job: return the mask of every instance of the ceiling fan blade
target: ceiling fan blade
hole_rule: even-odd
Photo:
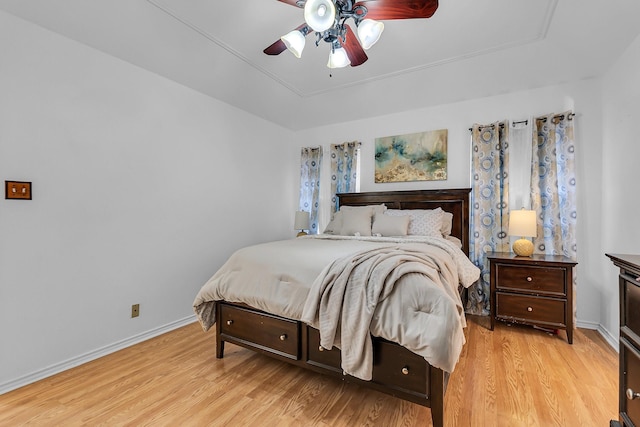
[[[355,34],[349,25],[345,25],[346,29],[346,38],[344,42],[339,37],[338,39],[340,43],[345,50],[350,61],[352,67],[358,66],[369,60],[364,50],[360,44]]]
[[[282,39],[278,39],[278,40],[263,50],[264,53],[268,55],[278,55],[288,49]],[[297,30],[299,31],[304,29],[308,25],[305,23],[297,27],[293,31]],[[308,32],[312,31],[309,27]]]
[[[366,19],[384,20],[403,19],[428,18],[434,14],[438,7],[438,0],[374,0],[366,1],[357,2],[354,6],[364,6],[367,10]]]
[[[284,42],[280,39],[279,39],[271,45],[264,49],[263,52],[268,55],[278,55],[287,49],[287,48]]]
[[[293,6],[298,7],[297,2],[297,0],[277,0],[279,1]]]

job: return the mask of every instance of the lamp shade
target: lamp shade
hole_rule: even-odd
[[[316,32],[322,32],[332,27],[334,24],[336,16],[336,9],[332,0],[307,0],[304,7],[304,18],[306,23]]]
[[[384,24],[381,22],[369,19],[364,19],[359,25],[357,29],[357,34],[363,48],[368,49],[376,43],[379,39],[384,29]]]
[[[511,210],[509,218],[509,229],[508,233],[510,236],[529,237],[534,237],[537,235],[536,212],[532,210]]]
[[[310,215],[309,212],[303,211],[297,211],[295,214],[294,226],[294,230],[308,230],[309,228]]]
[[[511,236],[518,236],[521,238],[514,242],[512,247],[515,254],[519,256],[528,257],[532,255],[534,251],[534,246],[532,242],[524,237],[535,237],[537,233],[536,215],[535,211],[521,209],[523,210],[514,210],[510,212],[509,221],[509,229],[508,234]]]
[[[305,36],[298,30],[294,30],[281,37],[281,39],[284,43],[288,50],[292,52],[299,59],[305,46]]]
[[[344,48],[340,47],[331,49],[333,50],[330,53],[328,62],[326,67],[333,68],[341,68],[345,67],[351,63]]]

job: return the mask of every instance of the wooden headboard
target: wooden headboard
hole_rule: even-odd
[[[468,256],[469,252],[469,204],[470,188],[463,189],[423,190],[393,191],[350,193],[337,194],[339,205],[358,206],[384,203],[390,209],[433,209],[440,207],[444,210],[453,214],[452,235],[458,238],[462,241],[463,250]]]

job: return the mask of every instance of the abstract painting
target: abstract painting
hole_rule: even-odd
[[[403,135],[375,138],[375,183],[443,180],[447,180],[447,141],[448,133],[446,129]]]

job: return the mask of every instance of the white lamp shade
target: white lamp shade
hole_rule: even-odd
[[[384,29],[384,24],[381,22],[369,19],[364,19],[359,25],[357,29],[357,33],[361,44],[364,49],[368,49],[376,43],[379,39]]]
[[[281,37],[281,39],[284,43],[288,50],[292,52],[299,59],[305,46],[305,36],[298,30],[294,30]]]
[[[304,18],[306,23],[316,32],[322,32],[332,27],[334,24],[336,16],[336,11],[335,6],[332,0],[307,0],[304,7]]]
[[[536,212],[532,210],[511,210],[509,218],[509,230],[508,234],[511,236],[528,237],[535,237],[537,233]]]
[[[343,47],[333,48],[329,56],[329,61],[328,59],[327,67],[332,68],[342,68],[350,64],[350,61],[344,48]]]
[[[298,211],[295,213],[294,230],[308,230],[309,228],[310,215],[309,212],[303,211]]]

